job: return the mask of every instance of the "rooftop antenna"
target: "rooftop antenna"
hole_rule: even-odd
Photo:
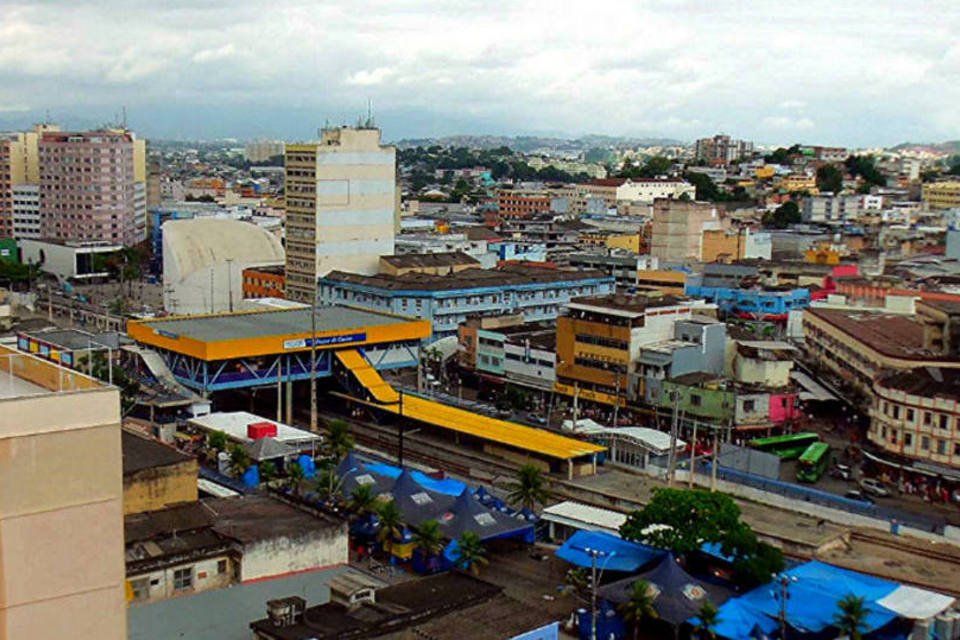
[[[127,114],[126,107],[124,104],[122,107],[122,127],[125,131],[127,128]]]
[[[365,124],[367,128],[373,128],[372,105],[372,101],[369,97],[368,100],[367,119]]]

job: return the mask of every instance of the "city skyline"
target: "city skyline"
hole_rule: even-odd
[[[464,2],[379,2],[315,4],[291,1],[276,2],[268,12],[253,2],[87,3],[15,4],[6,11],[0,47],[0,122],[8,127],[50,117],[102,123],[127,108],[129,126],[151,138],[310,138],[323,123],[350,123],[371,103],[386,140],[460,134],[664,137],[687,141],[719,131],[768,144],[798,142],[865,147],[960,139],[960,127],[949,107],[960,95],[960,46],[950,38],[960,24],[960,9],[948,2],[928,2],[922,14],[895,3],[815,3],[782,7],[704,8],[697,3],[661,1],[575,5],[560,13],[538,2],[519,2],[490,12]]]

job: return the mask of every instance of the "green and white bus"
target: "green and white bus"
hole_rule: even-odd
[[[798,460],[796,471],[796,477],[798,481],[812,483],[817,481],[827,469],[830,461],[830,446],[824,442],[817,442],[810,445],[803,453]]]
[[[820,440],[819,434],[811,432],[801,432],[797,433],[767,437],[752,440],[748,443],[748,447],[774,454],[784,460],[790,460],[798,458],[812,444]]]

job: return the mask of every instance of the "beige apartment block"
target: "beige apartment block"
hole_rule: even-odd
[[[370,275],[377,274],[380,255],[393,255],[396,230],[397,194],[396,183],[396,151],[394,147],[381,144],[379,128],[341,128],[322,129],[320,142],[286,145],[285,154],[286,179],[286,250],[287,298],[298,301],[310,301],[315,294],[317,278],[335,270]]]
[[[119,390],[39,358],[0,347],[0,640],[69,638],[73,640],[119,640],[126,637],[126,621]]]

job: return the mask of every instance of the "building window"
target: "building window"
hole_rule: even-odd
[[[906,411],[906,420],[911,423],[914,421],[915,417],[915,413],[913,409],[909,407]]]
[[[191,589],[193,585],[193,572],[192,567],[188,568],[180,569],[175,570],[173,575],[174,581],[174,591],[183,591]]]
[[[701,396],[693,393],[690,397],[691,406],[698,407],[702,406],[702,400]]]
[[[944,429],[945,430],[949,428],[949,417],[942,413],[939,417],[939,425],[940,429]]]
[[[910,433],[905,433],[904,436],[904,446],[907,447],[912,447],[912,434]]]
[[[932,414],[929,412],[924,412],[923,417],[923,424],[926,426],[930,426],[932,423]]]
[[[937,455],[946,455],[947,451],[947,442],[944,440],[937,440]]]
[[[743,408],[745,412],[751,412],[755,411],[755,400],[746,400],[743,404]]]
[[[891,444],[897,444],[898,436],[898,431],[894,429],[895,430],[891,430],[890,441]]]
[[[930,447],[930,440],[928,436],[922,436],[921,441],[921,449],[925,451],[929,451]]]
[[[900,409],[899,405],[894,405],[892,408],[892,416],[895,420],[900,418]]]
[[[149,599],[149,590],[150,582],[149,578],[131,580],[130,583],[134,601],[141,601]]]
[[[227,564],[228,564],[226,559],[218,560],[217,567],[217,574],[223,574],[227,572]]]

